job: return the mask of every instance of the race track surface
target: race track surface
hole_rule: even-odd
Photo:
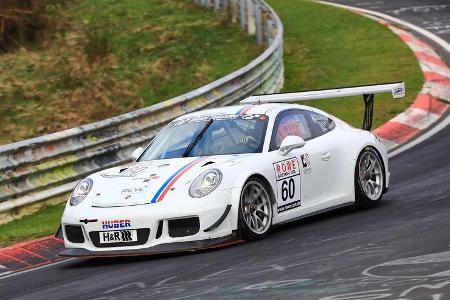
[[[390,167],[392,174],[392,187],[378,208],[364,211],[356,211],[352,208],[345,208],[279,227],[265,240],[242,244],[228,248],[196,253],[132,258],[72,260],[55,265],[6,278],[0,279],[0,299],[7,299],[168,299],[340,299],[422,299],[439,300],[450,299],[450,125],[433,137],[390,160]],[[412,1],[371,1],[375,3],[397,2],[399,7],[408,2],[408,7],[418,4],[445,3],[449,1]],[[409,22],[426,18],[434,18],[431,12],[420,14],[415,12],[410,15],[399,15]],[[385,11],[387,13],[396,7],[390,4]],[[450,34],[440,34],[449,42]],[[335,1],[346,4],[358,1]],[[444,17],[450,17],[448,6]]]

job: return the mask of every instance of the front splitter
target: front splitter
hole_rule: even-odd
[[[164,254],[178,252],[189,252],[207,249],[211,249],[224,247],[233,245],[238,243],[242,243],[244,241],[237,238],[236,234],[234,234],[219,238],[195,241],[170,243],[162,244],[147,248],[128,250],[124,250],[92,251],[82,248],[65,248],[59,252],[59,256],[68,257],[106,257],[129,256]]]

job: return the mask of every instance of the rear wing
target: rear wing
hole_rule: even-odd
[[[287,93],[260,95],[251,96],[239,102],[245,104],[279,103],[283,103],[304,101],[313,100],[355,96],[362,95],[364,99],[365,108],[365,112],[363,124],[363,129],[370,130],[372,126],[374,94],[391,93],[394,99],[405,97],[405,87],[404,82],[393,82],[395,83],[380,84],[361,86],[347,87],[332,89]]]

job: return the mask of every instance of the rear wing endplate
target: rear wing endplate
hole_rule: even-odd
[[[374,94],[391,93],[394,99],[405,97],[405,87],[404,82],[393,82],[395,83],[379,84],[362,86],[346,87],[341,88],[299,92],[275,94],[259,95],[251,96],[241,101],[242,104],[282,103],[297,102],[303,101],[334,98],[355,96],[362,95],[364,99],[365,108],[365,112],[363,124],[363,129],[370,130],[372,126]]]

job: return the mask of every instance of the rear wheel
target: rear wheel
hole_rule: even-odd
[[[241,237],[246,240],[255,240],[263,238],[270,230],[272,223],[273,210],[269,192],[264,183],[260,179],[252,178],[247,181],[242,190],[240,199],[239,216],[239,232]]]
[[[357,161],[355,173],[355,199],[357,208],[363,209],[372,207],[378,204],[382,197],[384,182],[384,173],[382,160],[378,154],[373,148],[367,147],[360,154]]]

